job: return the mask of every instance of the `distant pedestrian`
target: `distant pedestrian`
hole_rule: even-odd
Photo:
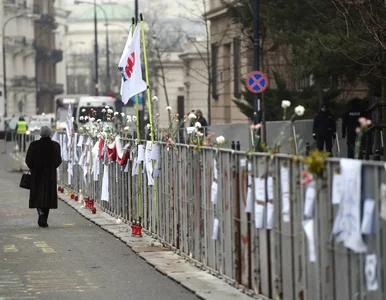
[[[360,118],[365,116],[365,112],[361,107],[360,100],[359,98],[355,98],[350,101],[349,107],[343,117],[342,128],[342,137],[345,138],[347,137],[347,158],[354,158],[355,151],[356,133],[356,128],[360,126],[358,120]]]
[[[195,114],[197,117],[196,119],[192,120],[191,125],[191,126],[195,126],[198,121],[202,127],[198,129],[201,132],[205,134],[206,137],[208,130],[208,124],[205,118],[204,118],[202,113],[201,110],[196,110]]]
[[[31,171],[31,182],[29,204],[29,208],[36,208],[38,212],[38,225],[41,227],[48,227],[47,221],[50,209],[57,209],[58,205],[57,192],[57,169],[62,162],[60,146],[58,143],[51,140],[51,129],[47,126],[43,126],[40,131],[40,140],[31,143],[27,152],[26,163]]]
[[[323,151],[325,147],[327,152],[332,153],[332,140],[336,138],[336,127],[335,120],[332,114],[328,109],[327,105],[323,104],[320,111],[315,118],[313,124],[313,138],[317,143],[317,147],[319,151]]]
[[[28,127],[27,123],[23,117],[20,117],[15,129],[17,134],[17,138],[19,150],[21,153],[21,151],[25,152],[26,150],[26,135],[28,128]]]

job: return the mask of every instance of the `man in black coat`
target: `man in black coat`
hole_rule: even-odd
[[[342,128],[342,138],[346,138],[347,135],[347,158],[354,158],[355,151],[356,133],[356,128],[360,126],[358,119],[365,116],[365,112],[361,107],[360,99],[356,98],[352,99],[348,109],[343,117]]]
[[[31,171],[31,183],[29,203],[29,208],[36,208],[39,216],[38,221],[38,225],[41,227],[48,227],[47,221],[50,208],[55,210],[58,206],[57,191],[57,169],[62,162],[60,146],[58,143],[51,140],[51,130],[48,126],[43,126],[40,131],[41,139],[31,143],[28,149],[26,157],[26,163]]]
[[[313,137],[317,144],[317,148],[321,151],[323,151],[325,146],[327,152],[332,153],[332,140],[336,138],[336,125],[335,120],[332,114],[328,109],[327,105],[323,104],[320,111],[315,118],[313,124]]]

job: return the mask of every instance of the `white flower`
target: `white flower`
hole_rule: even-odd
[[[98,118],[97,123],[100,123],[101,121],[101,119],[99,119]]]
[[[119,113],[120,112],[114,112],[114,116],[117,116]]]
[[[125,126],[127,127],[124,127],[124,131],[129,131],[129,126]]]
[[[131,117],[132,116],[128,115],[126,116],[128,120],[130,119],[131,121]]]
[[[122,111],[121,116],[124,117],[125,115],[124,111],[123,113]]]
[[[136,122],[137,120],[136,116],[133,116],[132,119],[133,122]]]
[[[146,125],[147,129],[150,129],[151,125],[149,124]]]
[[[198,136],[203,136],[203,133],[199,131],[197,133]]]
[[[190,113],[188,117],[190,120],[196,119],[197,117],[194,113]]]
[[[281,104],[281,107],[284,109],[286,109],[291,106],[291,102],[287,100],[283,100]]]
[[[303,106],[299,105],[300,106],[295,107],[295,114],[299,116],[300,116],[304,115],[305,109]]]
[[[102,113],[106,113],[106,109],[102,109]]]
[[[84,117],[82,115],[79,119],[82,121],[83,119],[84,121]]]
[[[82,112],[85,112],[87,110],[83,109],[82,108]]]
[[[95,118],[93,117],[89,119],[92,121],[90,122],[94,122],[95,120]]]
[[[158,97],[157,96],[153,96],[152,100],[155,102],[159,101],[158,100]]]
[[[108,109],[107,111],[110,115],[111,113],[112,115],[113,111],[112,109]]]
[[[216,139],[217,144],[221,145],[225,144],[225,140],[224,136],[220,135],[222,136],[218,136]]]
[[[107,116],[107,121],[111,121],[112,120],[108,117]]]
[[[85,130],[88,131],[91,129],[87,126],[85,126]]]
[[[109,106],[105,106],[105,109],[109,109]]]
[[[85,120],[86,122],[89,118],[87,115],[85,118]]]
[[[202,126],[200,122],[196,122],[195,125],[196,128],[202,128]]]
[[[167,106],[166,109],[166,110],[171,111],[172,109],[172,107],[171,106]]]

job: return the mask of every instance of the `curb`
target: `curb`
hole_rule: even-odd
[[[120,219],[115,218],[103,211],[97,210],[96,214],[92,214],[89,209],[81,208],[81,204],[64,194],[61,194],[57,197],[62,201],[67,204],[83,216],[104,230],[110,233],[123,242],[135,253],[158,271],[197,295],[200,298],[206,300],[230,300],[234,299],[243,300],[258,299],[260,298],[249,297],[240,290],[231,286],[222,280],[198,268],[174,252],[164,248],[159,242],[142,232],[143,237],[133,237],[131,234],[131,228],[127,223],[123,223]]]

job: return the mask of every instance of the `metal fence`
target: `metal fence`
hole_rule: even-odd
[[[368,248],[367,254],[376,254],[378,265],[376,275],[379,286],[376,291],[369,291],[366,283],[365,260],[366,254],[356,254],[331,238],[332,225],[339,206],[331,204],[332,178],[339,168],[339,159],[329,159],[326,164],[325,176],[315,181],[316,196],[313,216],[316,257],[315,262],[310,262],[309,245],[301,223],[306,219],[303,214],[306,189],[300,182],[304,165],[287,155],[268,156],[263,154],[252,154],[224,149],[202,148],[196,151],[187,145],[179,145],[173,150],[167,151],[165,146],[161,145],[158,175],[155,179],[155,186],[149,186],[146,173],[132,176],[133,157],[128,161],[128,170],[114,162],[100,161],[100,171],[96,180],[78,164],[73,165],[71,184],[68,184],[68,162],[64,162],[60,168],[60,182],[77,191],[81,189],[98,203],[99,207],[113,215],[129,222],[140,219],[146,232],[161,240],[164,244],[199,265],[233,284],[243,287],[249,292],[267,299],[298,299],[317,300],[332,299],[337,300],[350,299],[385,299],[386,279],[383,268],[386,262],[386,249],[383,244],[386,228],[385,220],[380,217],[381,202],[380,187],[386,180],[385,167],[382,163],[364,161],[362,168],[361,200],[371,198],[376,200],[375,233],[364,237]],[[256,178],[265,178],[264,199],[253,203],[251,212],[247,213],[249,187],[253,192],[253,200],[257,188]],[[109,173],[109,201],[100,201],[102,178],[106,168]],[[258,205],[265,207],[263,229],[256,229]],[[282,195],[284,187],[282,182],[288,182],[290,207],[283,207]],[[273,208],[274,224],[271,230],[267,217]],[[72,147],[68,157],[73,157],[74,148],[80,157],[81,147]],[[273,186],[272,193],[267,186],[268,178],[272,178]],[[214,196],[213,181],[218,185],[216,202]],[[283,210],[287,213],[288,222],[283,221]],[[218,221],[218,233],[213,231]]]

